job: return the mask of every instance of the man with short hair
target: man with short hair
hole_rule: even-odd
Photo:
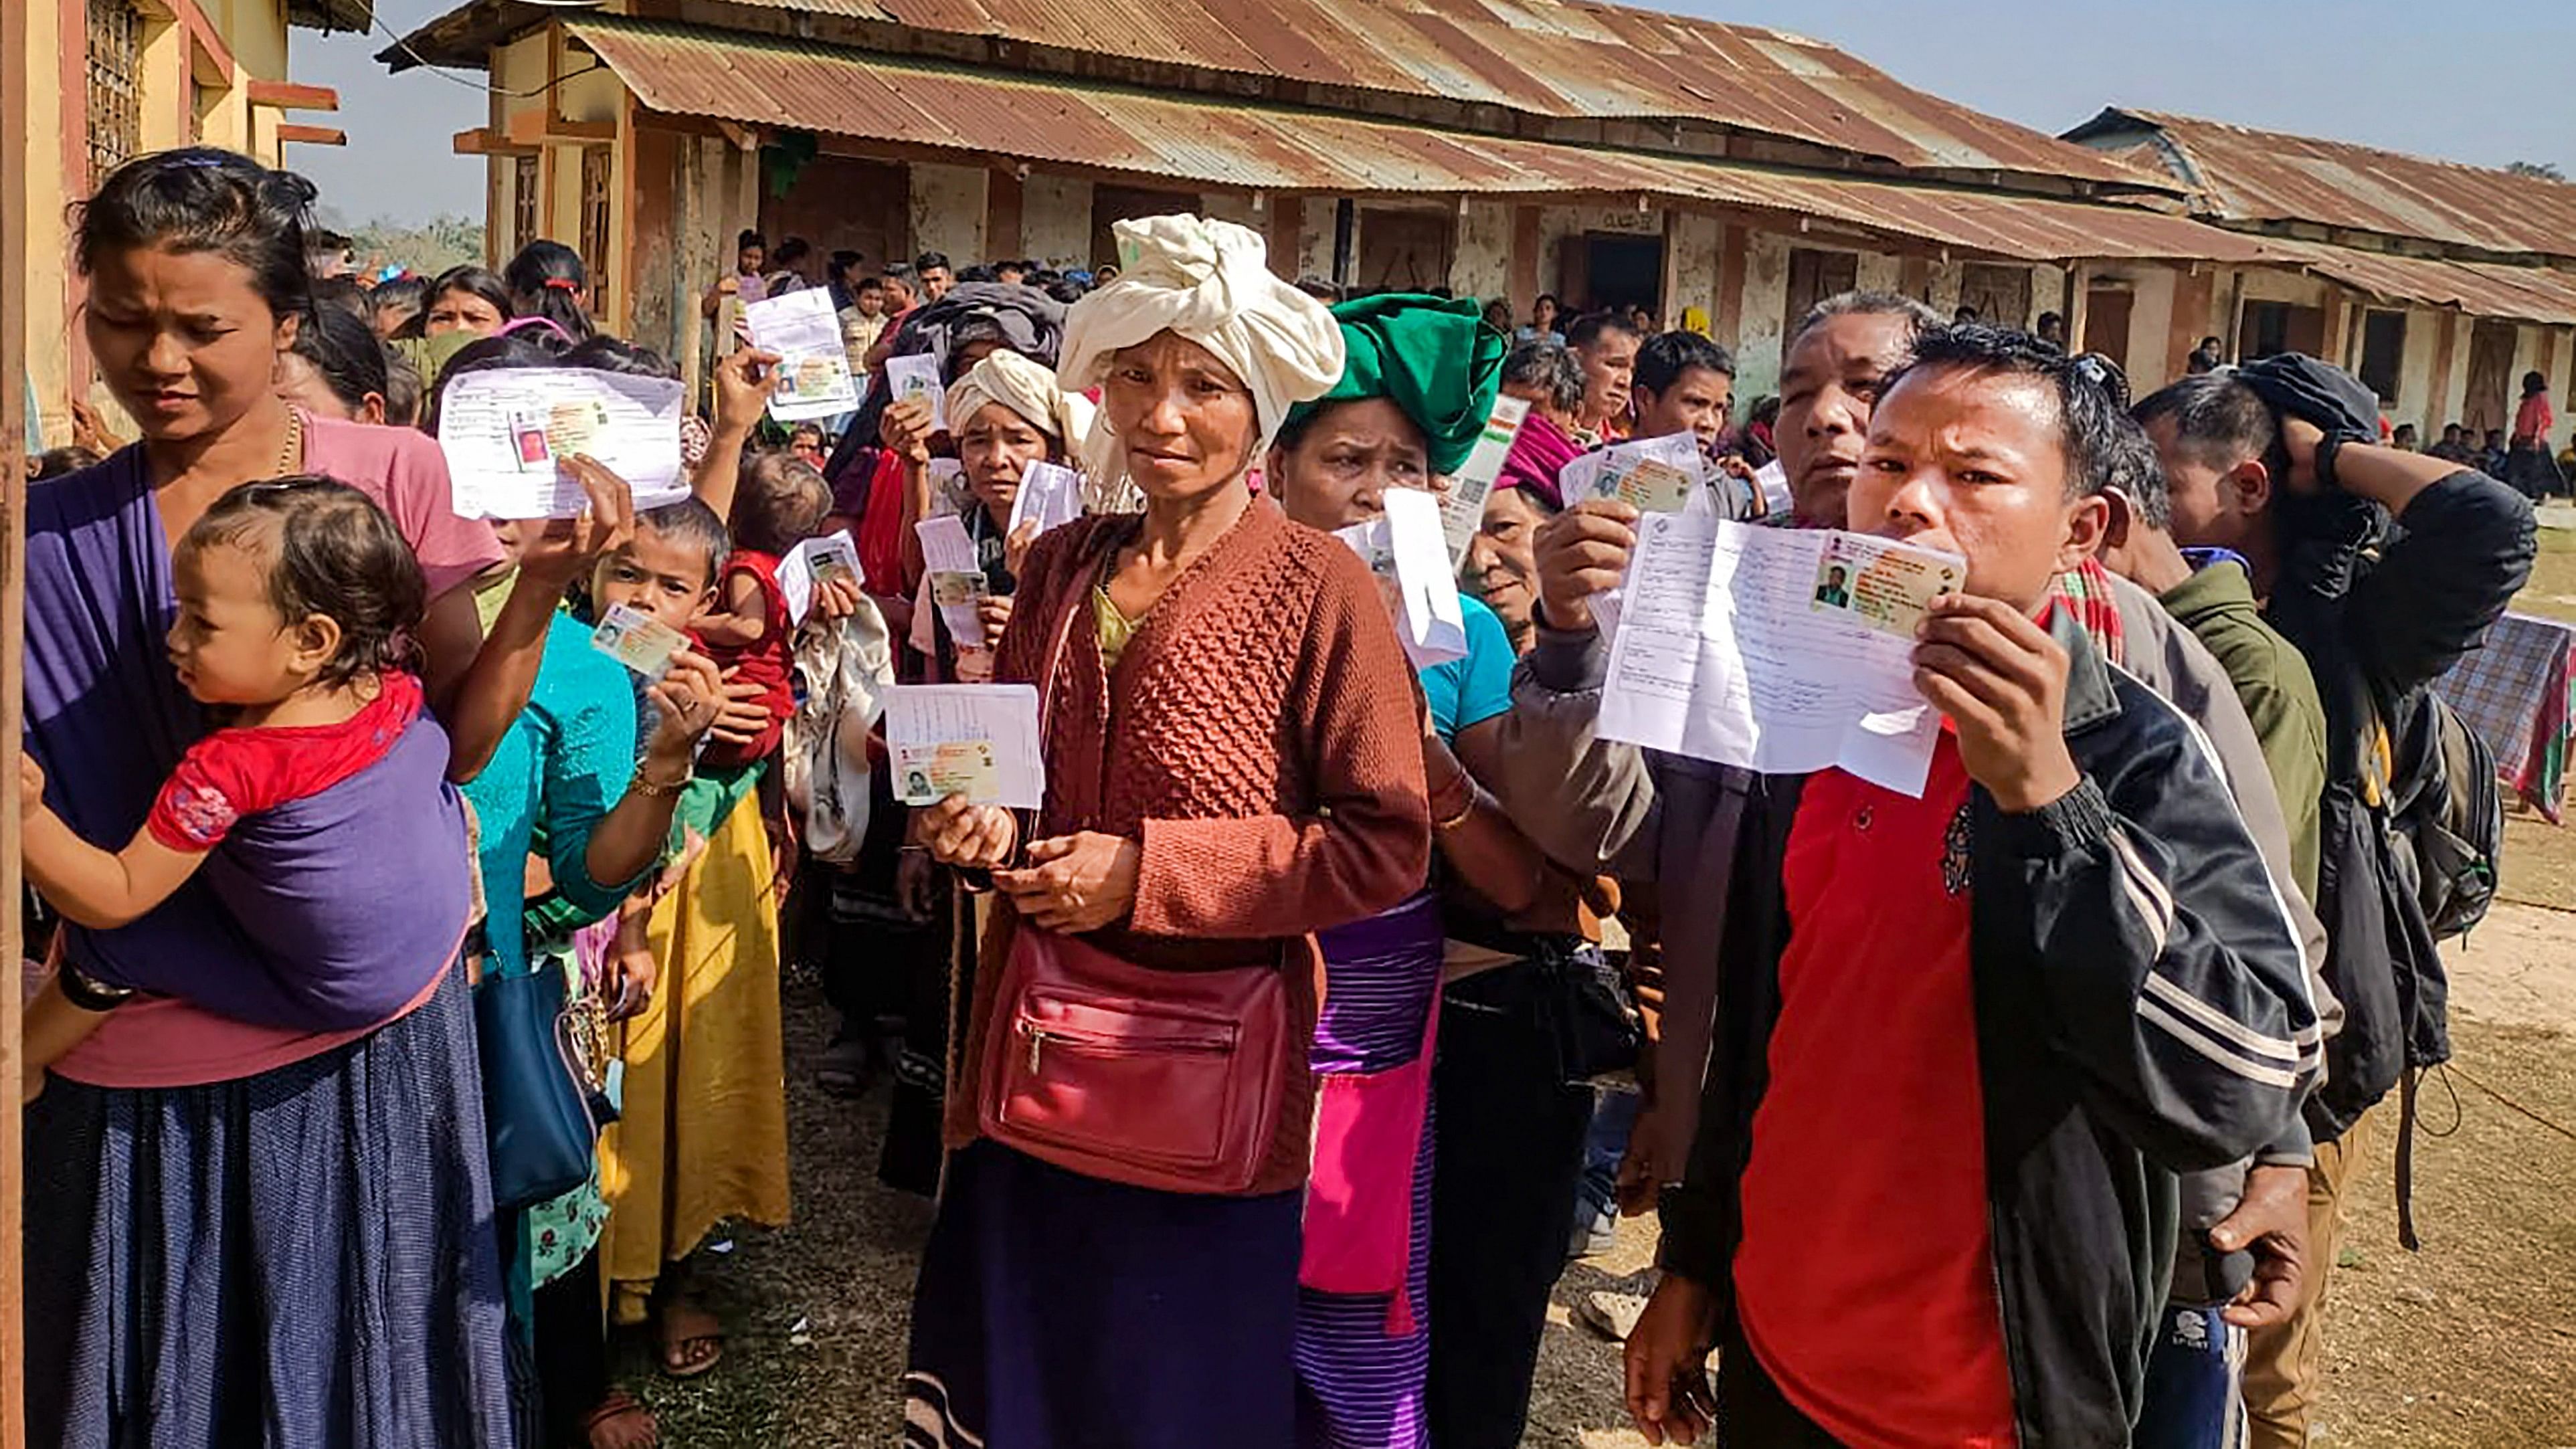
[[[2224,362],[2224,346],[2221,338],[2212,335],[2203,337],[2187,360],[2187,373],[2195,375],[2211,372]]]
[[[2501,478],[2507,468],[2508,454],[2505,431],[2499,427],[2486,430],[2484,445],[2477,453],[2471,464],[2489,477]]]
[[[712,285],[702,300],[702,314],[714,319],[725,299],[734,298],[745,304],[764,299],[763,275],[768,251],[765,239],[757,230],[745,229],[738,234],[735,269]]]
[[[1631,393],[1638,438],[1652,438],[1687,432],[1696,435],[1704,452],[1715,444],[1727,425],[1737,365],[1729,351],[1698,333],[1664,332],[1645,342],[1636,355],[1632,370]]]
[[[2037,320],[2034,334],[2042,341],[2064,349],[2067,341],[2064,318],[2061,313],[2054,311],[2044,311]]]
[[[1576,437],[1588,446],[1626,437],[1634,366],[1643,338],[1632,320],[1615,308],[1578,317],[1567,330],[1567,343],[1586,375],[1586,395]]]
[[[1547,804],[1600,828],[1599,854],[1664,890],[1666,968],[1713,959],[1726,1022],[1711,1044],[1687,1176],[1664,1196],[1663,1282],[1628,1342],[1628,1402],[1641,1433],[1693,1442],[1716,1419],[1728,1445],[2126,1443],[2173,1224],[2173,1171],[2243,1157],[2293,1120],[2316,1055],[2297,936],[2205,742],[2174,707],[2104,661],[2052,582],[2080,561],[2102,524],[2112,402],[2059,351],[1984,328],[1938,328],[1918,340],[1918,360],[1876,397],[1846,507],[1871,530],[1966,556],[1966,590],[1936,603],[1915,651],[1918,688],[1945,719],[1926,792],[1910,798],[1837,772],[1753,778],[1720,869],[1705,831],[1717,772],[1590,740]],[[1587,600],[1624,568],[1636,515],[1611,500],[1578,503],[1541,531],[1544,630],[1515,693],[1514,714],[1594,709],[1603,661]],[[1677,893],[1705,890],[1723,940],[1676,909]],[[1721,1383],[1711,1396],[1700,1364],[1722,1340]],[[1505,792],[1516,819],[1543,807]]]
[[[2469,449],[2465,446],[2463,426],[2456,421],[2445,425],[2438,440],[2425,450],[2427,456],[2455,463],[2467,463],[2470,459]]]
[[[1021,260],[1007,260],[994,264],[994,281],[1005,284],[1016,285],[1023,284],[1028,274],[1028,268]]]
[[[934,251],[924,251],[915,259],[914,268],[919,280],[919,289],[922,301],[938,301],[955,285],[955,275],[945,254]]]
[[[2135,413],[2157,447],[2170,488],[2172,533],[2178,544],[2225,550],[2242,561],[2264,618],[2298,649],[2312,671],[2326,717],[2327,776],[2321,804],[2318,908],[2329,933],[2324,979],[2345,1009],[2342,1030],[2327,1044],[2328,1075],[2304,1114],[2316,1144],[2308,1201],[2314,1286],[2288,1323],[2254,1334],[2244,1388],[2258,1447],[2300,1446],[2324,1368],[2320,1322],[2337,1250],[2338,1205],[2365,1115],[2409,1067],[2433,1064],[2449,1054],[2440,1015],[2441,962],[2393,851],[2383,800],[2392,720],[2484,636],[2529,574],[2536,546],[2530,505],[2502,483],[2434,455],[2406,454],[2376,443],[2376,395],[2353,378],[2311,357],[2282,353],[2227,376],[2186,377],[2140,402]]]
[[[888,325],[887,292],[884,279],[869,275],[849,286],[851,304],[838,315],[853,373],[864,376],[867,356],[883,335]]]

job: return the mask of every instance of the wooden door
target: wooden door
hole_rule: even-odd
[[[1198,194],[1103,184],[1093,189],[1091,253],[1089,266],[1117,265],[1118,257],[1113,225],[1117,221],[1176,214],[1197,214],[1204,205]]]
[[[2134,294],[2126,289],[2095,288],[2087,290],[2081,351],[2106,356],[2125,373],[2129,369],[2128,356]]]
[[[1789,258],[1784,326],[1793,332],[1817,303],[1855,288],[1857,284],[1857,253],[1792,248]]]
[[[811,275],[822,277],[824,262],[834,250],[849,249],[862,253],[861,275],[879,273],[891,262],[911,260],[909,169],[903,165],[835,155],[816,155],[803,166],[784,195],[772,195],[764,178],[758,224],[773,250],[788,236],[802,237],[814,251]],[[730,236],[719,249],[726,267],[734,258]]]
[[[2461,420],[2470,432],[2473,444],[2482,445],[2486,430],[2510,428],[2509,384],[2517,330],[2512,323],[2481,320],[2474,325],[2465,397]]]
[[[1958,306],[1974,309],[1978,317],[1989,325],[2021,330],[2032,325],[2032,273],[2028,266],[1978,263],[1964,263]]]
[[[1452,219],[1447,213],[1365,208],[1359,213],[1357,270],[1352,284],[1358,292],[1425,292],[1448,284],[1453,232]]]

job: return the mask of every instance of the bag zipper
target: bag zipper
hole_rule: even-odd
[[[1019,1019],[1016,1028],[1027,1044],[1028,1072],[1034,1076],[1040,1069],[1044,1044],[1051,1039],[1100,1055],[1133,1056],[1169,1052],[1196,1055],[1219,1055],[1231,1050],[1236,1041],[1229,1035],[1214,1033],[1154,1038],[1144,1041],[1045,1025],[1024,1016]]]

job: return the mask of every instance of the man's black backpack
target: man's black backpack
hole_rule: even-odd
[[[2496,892],[2504,818],[2494,756],[2485,741],[2432,690],[2421,690],[2388,710],[2390,735],[2389,818],[2395,840],[2394,863],[2404,873],[2435,941],[2463,935],[2486,915]]]

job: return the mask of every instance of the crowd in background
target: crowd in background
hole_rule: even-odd
[[[493,523],[457,517],[436,419],[460,376],[540,367],[680,378],[678,362],[602,330],[584,257],[538,240],[496,271],[352,276],[295,176],[201,147],[126,162],[81,210],[89,349],[119,410],[43,461],[28,515],[28,875],[50,919],[47,984],[29,1010],[28,1378],[34,1442],[649,1446],[653,1415],[610,1371],[609,1334],[636,1327],[674,1378],[720,1368],[725,1325],[690,1293],[690,1265],[720,1224],[783,1225],[790,1211],[780,967],[811,964],[837,1019],[813,1085],[888,1113],[879,1176],[938,1203],[910,1320],[904,1443],[1505,1447],[1521,1441],[1551,1290],[1626,1214],[1661,1213],[1660,1287],[1586,1312],[1627,1343],[1625,1400],[1650,1442],[2289,1445],[2306,1442],[2345,1165],[2401,1075],[2444,1056],[2435,943],[2459,918],[2423,887],[2410,761],[2442,720],[2427,686],[2483,636],[2527,573],[2552,412],[2532,385],[2496,457],[2384,439],[2375,396],[2315,358],[2191,359],[2189,374],[2143,396],[2046,313],[2028,333],[1878,292],[1826,298],[1783,339],[1778,393],[1744,403],[1705,316],[1340,290],[1275,276],[1256,233],[1188,215],[1118,222],[1120,266],[874,259],[747,231],[703,298],[705,386],[680,430],[689,497],[641,511],[613,472],[577,457],[578,517]],[[1611,742],[1597,728],[1609,644],[1594,606],[1623,579],[1639,515],[1563,483],[1591,449],[1687,435],[1711,509],[1740,524],[1901,536],[1967,561],[1915,642],[1915,685],[1945,721],[1919,797],[1843,774],[1762,775]],[[1368,565],[1334,536],[1407,488],[1447,490],[1502,397],[1528,407],[1462,559],[1464,656],[1413,668]],[[1041,808],[899,803],[871,706],[888,686],[1035,685],[1047,789]],[[781,426],[744,304],[827,287],[862,399],[843,419]],[[790,616],[780,567],[806,540],[846,530],[862,569]],[[591,645],[616,608],[685,633],[669,672],[645,679]],[[917,524],[962,528],[981,577],[970,621],[940,604]],[[1039,462],[1081,474],[1081,518],[1012,528],[1017,492]],[[889,396],[888,357],[933,359],[945,407]]]

